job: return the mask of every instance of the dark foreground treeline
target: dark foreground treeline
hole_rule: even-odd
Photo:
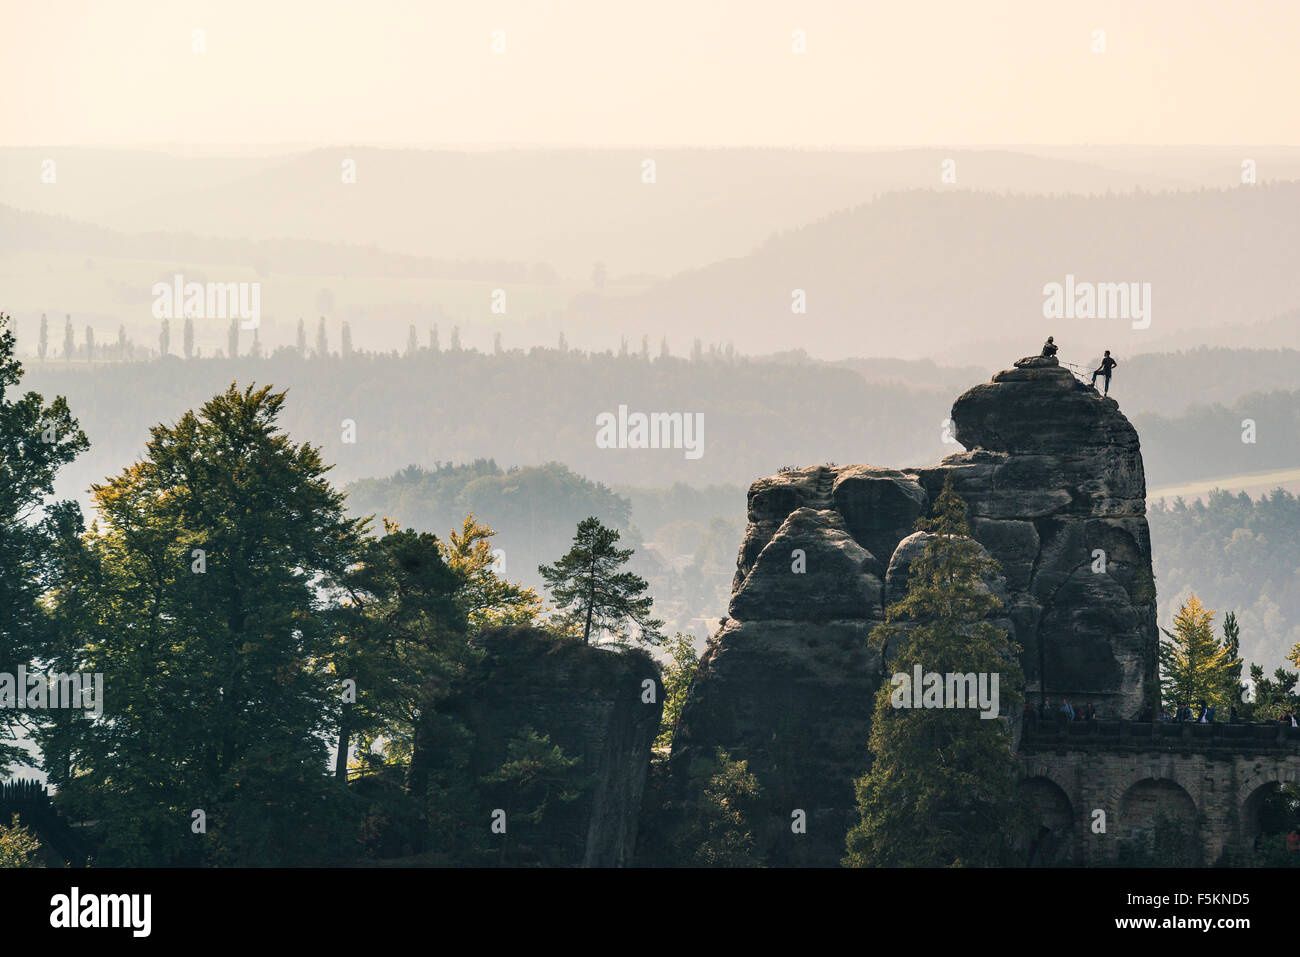
[[[229,387],[172,423],[156,425],[140,459],[92,488],[98,517],[88,528],[76,503],[47,500],[57,472],[89,447],[68,402],[18,390],[23,373],[0,319],[0,776],[34,767],[48,775],[53,804],[20,788],[20,807],[0,795],[0,867],[46,861],[111,866],[352,864],[393,862],[448,864],[629,864],[654,741],[664,747],[686,687],[679,678],[694,657],[689,639],[671,638],[669,671],[625,640],[606,648],[588,645],[581,617],[546,608],[536,592],[501,575],[492,530],[468,517],[446,537],[352,516],[317,447],[294,442],[279,424],[287,397],[269,387]],[[627,593],[640,638],[656,640],[642,581],[617,570],[629,557],[612,532],[602,555],[608,590]],[[653,813],[661,839],[642,861],[667,862],[676,849],[708,847],[687,810]],[[602,605],[594,628],[630,639]],[[75,676],[46,684],[32,675]]]

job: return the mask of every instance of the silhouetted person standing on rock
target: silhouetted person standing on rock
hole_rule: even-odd
[[[1055,357],[1058,349],[1052,336],[1049,336],[1045,342],[1041,353],[1043,357]]]
[[[1104,394],[1108,395],[1109,384],[1110,384],[1112,371],[1118,364],[1111,356],[1110,351],[1106,350],[1100,366],[1092,374],[1091,387],[1095,390],[1096,380],[1099,375],[1104,377]]]

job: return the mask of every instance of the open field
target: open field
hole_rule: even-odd
[[[1192,483],[1151,489],[1148,493],[1148,501],[1164,498],[1172,500],[1180,496],[1189,501],[1207,496],[1211,490],[1218,488],[1235,493],[1245,492],[1254,499],[1278,487],[1300,494],[1300,468],[1291,468],[1250,473],[1197,481]]]

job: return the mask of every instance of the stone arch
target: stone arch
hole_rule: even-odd
[[[1031,828],[1025,863],[1032,867],[1066,866],[1075,863],[1077,852],[1075,837],[1077,825],[1073,806],[1064,789],[1048,776],[1040,774],[1023,779],[1020,783],[1022,800],[1032,816],[1035,825]]]
[[[1177,756],[1165,755],[1153,760],[1138,760],[1128,767],[1114,772],[1111,785],[1106,794],[1106,809],[1109,815],[1118,815],[1125,796],[1137,785],[1149,779],[1169,781],[1181,788],[1189,797],[1198,814],[1201,810],[1195,798],[1200,794],[1200,783],[1188,767]]]
[[[1187,788],[1171,777],[1145,775],[1125,788],[1116,807],[1115,833],[1117,837],[1116,848],[1120,861],[1134,863],[1157,853],[1165,856],[1160,863],[1199,864],[1202,852],[1197,804]]]
[[[1238,809],[1238,836],[1237,846],[1240,851],[1248,852],[1253,850],[1256,838],[1263,832],[1259,813],[1266,800],[1277,792],[1283,782],[1275,780],[1264,780],[1248,791],[1244,788],[1239,792],[1244,796]]]
[[[1239,799],[1235,812],[1235,833],[1231,835],[1225,851],[1229,856],[1240,855],[1247,859],[1253,858],[1256,851],[1256,839],[1268,829],[1262,819],[1262,812],[1267,804],[1279,791],[1282,786],[1288,784],[1300,784],[1300,767],[1294,759],[1280,760],[1265,764],[1257,763],[1242,775],[1238,781],[1237,794]]]

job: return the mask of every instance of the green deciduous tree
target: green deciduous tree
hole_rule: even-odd
[[[855,786],[862,821],[848,833],[845,866],[984,866],[1005,863],[1022,826],[1015,794],[1016,773],[1010,735],[1002,720],[987,720],[973,707],[897,708],[891,705],[891,682],[884,682],[877,693],[869,743],[872,765]],[[888,663],[891,671],[911,676],[917,664],[924,673],[998,675],[1002,714],[1015,714],[1023,679],[1016,657],[1018,646],[987,620],[1001,602],[981,583],[998,569],[970,536],[964,504],[953,490],[950,476],[927,519],[920,519],[917,529],[933,533],[911,566],[906,596],[888,607],[886,623],[873,630],[870,642],[884,651],[897,647]]]
[[[295,444],[276,424],[286,397],[269,389],[232,387],[173,424],[155,426],[143,459],[92,490],[100,515],[57,598],[55,614],[76,640],[60,656],[61,670],[100,672],[105,676],[104,720],[71,729],[56,723],[41,742],[47,753],[66,756],[67,769],[46,768],[75,815],[111,822],[104,832],[99,864],[211,862],[300,864],[347,851],[345,842],[321,839],[324,833],[336,834],[346,795],[325,773],[327,741],[336,732],[340,694],[328,666],[333,648],[324,582],[341,577],[358,556],[364,523],[344,517],[343,496],[330,486],[317,448]],[[209,833],[194,833],[193,810],[204,810]]]
[[[561,624],[571,628],[588,644],[593,633],[607,632],[620,641],[632,636],[646,643],[654,644],[663,640],[660,632],[663,622],[651,617],[653,599],[645,594],[647,587],[645,580],[630,572],[620,570],[633,554],[632,549],[618,549],[619,532],[605,527],[596,517],[588,517],[579,523],[570,551],[554,565],[538,566],[557,608],[562,609]]]
[[[351,679],[357,684],[356,710],[346,706],[338,750],[340,763],[347,756],[353,734],[358,736],[363,757],[382,741],[388,761],[407,764],[407,791],[420,803],[426,798],[433,759],[437,706],[477,656],[468,643],[465,613],[456,600],[466,578],[445,562],[437,536],[400,529],[390,521],[382,538],[365,542],[358,563],[341,579],[351,600],[339,613],[344,638],[335,666],[340,680]]]
[[[24,374],[21,364],[14,358],[15,342],[9,317],[0,313],[0,672],[14,674],[19,665],[31,666],[48,655],[52,632],[38,602],[55,583],[59,574],[57,544],[81,533],[81,515],[77,504],[67,502],[45,505],[58,471],[88,447],[89,443],[61,397],[48,404],[37,392],[18,393],[17,388]],[[20,727],[31,719],[8,707],[0,711],[0,773],[23,752],[14,745]]]
[[[542,601],[534,589],[510,582],[496,571],[500,564],[491,546],[491,539],[496,533],[485,524],[477,522],[472,512],[465,520],[460,531],[451,531],[449,542],[442,543],[442,554],[448,565],[462,577],[462,584],[456,597],[471,630],[489,626],[533,624],[541,613]]]
[[[655,748],[667,751],[671,750],[672,740],[683,709],[698,672],[699,656],[689,635],[678,632],[663,644],[670,658],[663,666],[662,675],[664,690],[664,703],[659,734],[655,742]]]

